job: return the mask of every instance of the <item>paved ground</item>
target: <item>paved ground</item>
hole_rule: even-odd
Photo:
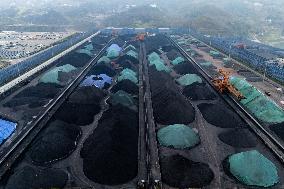
[[[0,32],[0,58],[2,58],[6,59],[10,61],[10,64],[15,64],[26,58],[28,56],[38,52],[49,47],[54,43],[63,39],[73,34],[73,32],[14,32],[10,31],[12,32]],[[22,57],[17,58],[17,54],[22,54]],[[8,55],[6,54],[10,54],[9,57],[5,57]]]

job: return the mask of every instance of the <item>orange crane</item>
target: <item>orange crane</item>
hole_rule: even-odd
[[[212,80],[213,84],[217,90],[221,93],[228,92],[237,98],[238,100],[245,99],[245,98],[238,89],[237,89],[230,83],[229,78],[230,73],[225,71],[221,69],[219,70],[220,76]]]
[[[140,33],[142,34],[138,34],[136,37],[137,42],[139,40],[140,41],[144,41],[145,39],[146,34],[144,33]]]

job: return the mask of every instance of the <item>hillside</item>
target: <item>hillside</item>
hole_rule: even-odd
[[[192,29],[205,34],[216,35],[234,35],[243,36],[262,41],[269,44],[282,42],[282,37],[284,33],[284,0],[252,0],[248,1],[242,0],[179,0],[145,0],[141,1],[135,0],[127,0],[123,1],[119,0],[82,0],[78,1],[74,0],[29,0],[25,1],[19,0],[1,0],[0,7],[0,30],[4,28],[9,29],[6,25],[21,24],[27,30],[31,27],[37,27],[43,25],[48,28],[49,27],[61,29],[85,30],[107,26],[130,27],[191,27]]]

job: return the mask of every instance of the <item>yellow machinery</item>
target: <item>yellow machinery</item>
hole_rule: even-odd
[[[221,69],[219,70],[220,76],[212,80],[213,84],[217,90],[221,93],[228,92],[237,98],[238,100],[245,99],[245,98],[238,89],[237,89],[230,83],[229,78],[230,73],[225,71]]]

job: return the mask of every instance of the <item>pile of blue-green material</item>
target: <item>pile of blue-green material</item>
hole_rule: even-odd
[[[59,75],[59,72],[63,72],[67,73],[77,69],[75,67],[69,64],[64,65],[59,67],[56,67],[53,69],[44,74],[43,75],[40,79],[39,82],[46,83],[53,83],[58,84],[60,83],[58,79]]]
[[[10,137],[16,128],[17,124],[6,120],[0,119],[0,144],[2,144],[4,140],[5,140]]]
[[[136,102],[132,96],[124,91],[120,90],[115,93],[116,94],[111,95],[109,102],[114,106],[119,104],[135,111],[137,111],[137,107]]]
[[[97,62],[99,64],[104,63],[108,64],[112,61],[106,56],[104,56],[100,58]]]
[[[132,57],[136,59],[138,59],[138,53],[132,50],[131,50],[126,53],[127,55]]]
[[[262,121],[269,123],[280,123],[284,121],[284,112],[282,108],[277,105],[277,104],[267,97],[244,79],[236,77],[232,77],[231,76],[230,81],[234,87],[235,87],[243,94],[246,99],[242,99],[241,102],[255,117]]]
[[[187,43],[184,41],[178,41],[179,46],[180,45],[183,45]]]
[[[149,55],[148,56],[148,61],[150,61],[150,62],[161,58],[160,57],[156,52],[154,52]]]
[[[183,76],[182,76],[176,80],[179,85],[183,86],[187,86],[191,85],[195,83],[202,83],[202,80],[198,75],[194,74],[187,74]]]
[[[135,51],[136,49],[133,45],[129,45],[123,49],[125,50],[123,51],[128,51],[132,50]]]
[[[119,82],[123,80],[129,80],[134,83],[136,84],[138,83],[137,72],[136,74],[133,70],[126,68],[127,69],[123,69],[119,75],[118,79],[118,83]]]
[[[184,58],[180,57],[178,57],[172,61],[173,66],[174,65],[177,65],[183,63],[184,63],[185,59],[184,61]]]
[[[252,151],[243,152],[232,155],[228,158],[229,168],[232,175],[237,179],[244,184],[252,186],[267,187],[273,186],[279,182],[279,179],[276,166],[268,159],[257,151],[256,150],[252,150]]]
[[[91,52],[93,49],[93,45],[91,44],[86,45],[84,48],[83,48],[76,51],[78,53],[86,54],[90,56],[93,56],[93,53]]]
[[[158,72],[159,71],[171,72],[171,69],[165,65],[163,61],[157,53],[154,52],[152,53],[149,55],[148,54],[148,59],[149,63],[152,67],[153,64]]]
[[[170,147],[177,149],[182,149],[191,148],[201,142],[198,134],[191,128],[185,125],[181,124],[173,124],[175,125],[170,125],[160,129],[157,134],[159,143],[163,146]]]
[[[216,51],[210,50],[210,55],[213,56],[219,55],[220,53]]]
[[[107,57],[111,59],[117,58],[120,54],[120,53],[122,50],[123,49],[116,44],[112,44],[111,46],[107,48]]]

